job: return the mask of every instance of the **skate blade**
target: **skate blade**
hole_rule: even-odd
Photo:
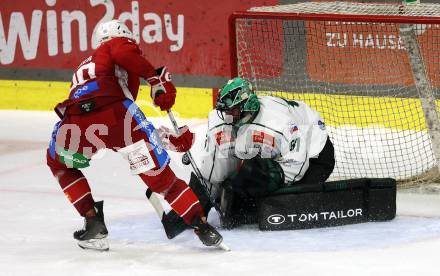
[[[89,249],[99,251],[108,251],[109,249],[109,244],[107,240],[105,239],[89,239],[91,240],[78,241],[78,246],[83,249]]]
[[[227,246],[227,245],[222,242],[221,243],[216,246],[216,247],[228,252],[232,250]]]

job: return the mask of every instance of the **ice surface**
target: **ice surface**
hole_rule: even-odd
[[[144,196],[145,187],[139,179],[130,175],[127,165],[118,154],[107,151],[98,159],[92,161],[92,167],[85,170],[96,200],[105,199],[105,212],[111,250],[107,252],[84,251],[78,247],[72,237],[72,232],[82,227],[82,220],[66,199],[45,164],[45,151],[53,125],[57,119],[53,113],[16,111],[0,111],[0,275],[58,275],[263,275],[440,275],[439,265],[440,233],[440,195],[398,193],[398,217],[391,222],[371,223],[313,230],[270,232],[262,232],[252,225],[229,231],[221,231],[232,252],[226,252],[204,247],[191,232],[187,231],[173,240],[168,240],[154,211]],[[196,158],[200,153],[206,123],[202,120],[178,120],[180,124],[190,124],[197,132],[197,139],[192,153]],[[176,161],[173,165],[180,177],[188,180],[189,168],[180,164],[180,155],[172,154]],[[153,119],[156,125],[164,123],[171,127],[166,118]],[[215,226],[219,225],[217,216],[211,212],[210,220]]]

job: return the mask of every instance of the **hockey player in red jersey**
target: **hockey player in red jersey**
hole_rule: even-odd
[[[176,91],[166,67],[155,68],[144,58],[129,29],[121,21],[113,20],[99,25],[96,35],[100,44],[93,54],[80,63],[73,76],[68,99],[56,106],[55,110],[61,120],[55,125],[47,153],[47,163],[66,196],[81,216],[85,218],[84,229],[74,232],[74,238],[78,240],[81,247],[108,251],[108,244],[105,240],[107,233],[103,212],[103,202],[95,202],[88,182],[80,169],[89,166],[90,159],[99,149],[107,148],[120,152],[129,163],[132,174],[138,175],[152,191],[163,194],[165,199],[187,224],[191,226],[204,244],[209,246],[221,244],[222,237],[214,228],[207,223],[198,199],[185,182],[177,177],[169,166],[170,159],[160,140],[154,127],[135,103],[140,83],[139,78],[144,78],[151,86],[151,96],[155,105],[162,110],[169,110],[175,103]],[[175,150],[186,151],[193,145],[193,134],[185,126],[179,135],[171,136],[169,140]]]

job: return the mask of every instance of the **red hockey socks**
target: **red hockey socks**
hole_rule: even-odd
[[[182,179],[176,178],[175,183],[171,187],[166,194],[164,198],[179,215],[184,219],[185,223],[190,224],[193,222],[196,217],[204,216],[203,213],[202,208],[197,197],[192,190]]]
[[[142,179],[149,187],[154,192],[164,194],[165,199],[176,212],[176,213],[180,215],[187,224],[191,224],[195,218],[204,216],[201,206],[197,197],[190,187],[182,180],[176,177],[174,173],[168,165],[162,172],[155,176],[144,174],[139,175]]]
[[[87,212],[93,208],[94,204],[94,200],[92,196],[90,187],[86,179],[80,170],[74,169],[59,169],[51,168],[52,173],[58,181],[64,193],[68,199],[74,206],[81,216],[85,217]]]

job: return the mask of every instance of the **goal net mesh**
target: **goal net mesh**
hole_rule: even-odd
[[[363,177],[395,177],[402,186],[436,181],[438,174],[437,162],[429,129],[409,59],[407,48],[401,34],[401,27],[407,22],[413,27],[429,85],[435,99],[439,97],[440,75],[440,4],[423,4],[411,6],[339,2],[310,2],[297,4],[253,8],[247,12],[237,13],[231,16],[233,73],[248,79],[253,83],[258,94],[279,96],[289,99],[303,101],[318,111],[324,119],[336,152],[336,167],[330,179],[341,179]]]

